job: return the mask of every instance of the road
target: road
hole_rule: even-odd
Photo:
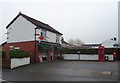
[[[106,62],[90,61],[55,61],[51,62],[37,63],[24,66],[13,69],[9,69],[3,68],[2,71],[2,76],[3,80],[16,81],[118,81],[118,62]]]

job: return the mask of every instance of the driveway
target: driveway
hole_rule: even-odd
[[[3,68],[2,71],[2,76],[3,80],[16,81],[117,81],[118,79],[118,62],[106,62],[90,61],[55,61],[51,62],[37,63],[24,66],[13,69],[7,69]]]

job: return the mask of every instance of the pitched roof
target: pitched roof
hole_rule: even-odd
[[[50,26],[49,25],[37,20],[26,15],[21,13],[21,12],[7,25],[6,29],[7,28],[21,15],[22,16],[27,20],[39,28],[42,28],[48,30],[52,32],[57,33],[61,35],[64,35]]]
[[[6,44],[7,42],[8,41],[4,42],[1,44],[2,46]]]

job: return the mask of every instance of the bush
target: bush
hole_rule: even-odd
[[[64,49],[63,53],[66,54],[78,54],[77,51],[80,51],[80,54],[98,54],[98,49]]]
[[[19,58],[30,57],[30,54],[28,52],[20,50],[11,50],[10,53],[11,58]]]
[[[86,48],[82,49],[70,49],[66,48],[63,50],[63,54],[77,54],[77,51],[80,51],[80,54],[98,54],[98,49],[94,48],[88,48],[84,49]],[[105,48],[105,54],[113,54],[114,50],[116,50],[118,56],[119,55],[120,57],[120,48]]]
[[[115,49],[113,48],[105,48],[105,54],[113,54]]]

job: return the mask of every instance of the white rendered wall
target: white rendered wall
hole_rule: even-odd
[[[19,16],[8,28],[7,32],[10,33],[6,36],[10,39],[7,39],[7,43],[19,42],[26,41],[30,41],[34,40],[34,37],[35,29],[33,29],[37,27],[31,23],[21,16]]]
[[[11,61],[11,69],[17,67],[28,64],[30,64],[30,58],[29,57],[27,58],[21,58],[23,59],[16,58],[12,58]]]
[[[78,60],[78,55],[76,54],[66,54],[62,55],[64,60]]]
[[[62,38],[62,35],[60,35],[60,39],[59,40],[60,44],[62,44],[62,40],[61,42]]]
[[[113,55],[106,55],[104,56],[108,56],[109,61],[113,61],[114,59]]]
[[[36,26],[30,22],[25,19],[24,17],[20,16],[8,27],[8,28],[7,32],[10,33],[6,36],[8,37],[7,42],[8,43],[20,42],[29,41],[34,41],[35,39],[35,34],[34,36],[35,32],[35,29],[33,29],[37,27]],[[43,41],[53,42],[56,43],[56,33],[50,32],[51,31],[46,31],[46,40]],[[39,36],[37,35],[36,36],[36,40],[40,40],[38,37],[42,34],[41,33],[41,29],[36,29],[36,34],[40,34],[39,35]]]
[[[56,34],[52,32],[48,31],[46,33],[47,38],[45,39],[49,42],[56,42]]]
[[[64,60],[98,60],[98,55],[97,54],[95,55],[91,55],[81,54],[80,53],[80,58],[78,57],[79,55],[77,54],[64,54],[63,57]]]
[[[80,55],[80,60],[98,60],[98,55]]]
[[[109,55],[108,57],[110,61],[113,61],[114,59],[113,55]]]
[[[39,34],[37,35],[36,36],[36,40],[40,41],[39,37],[41,36],[41,29],[36,29],[36,34]]]
[[[94,60],[98,60],[98,55],[96,54],[92,55],[80,54],[80,59],[79,59],[78,54],[63,54],[62,56],[64,60]],[[109,60],[109,61],[113,61],[114,59],[113,60],[113,55],[106,55],[104,56],[108,56]]]
[[[56,33],[54,33],[50,31],[46,31],[46,39],[44,40],[41,41],[53,42],[56,43]],[[39,41],[40,41],[39,37],[41,36],[41,29],[37,29],[36,32],[36,34],[40,34],[38,35],[40,36],[36,35],[36,39]],[[61,43],[61,39],[62,37],[63,36],[59,35],[60,36],[59,43]]]

